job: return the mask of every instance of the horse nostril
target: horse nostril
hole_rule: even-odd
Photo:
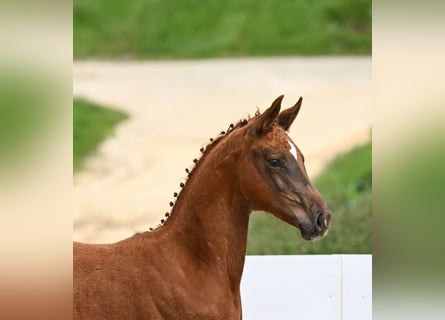
[[[316,227],[317,231],[322,231],[327,226],[326,223],[326,218],[323,212],[319,212],[316,221]]]

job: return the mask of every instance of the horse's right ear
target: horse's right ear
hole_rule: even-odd
[[[281,103],[284,96],[285,95],[281,95],[273,101],[272,105],[265,111],[259,116],[253,120],[251,127],[251,131],[254,135],[258,136],[268,131],[268,130],[279,114],[281,107]]]

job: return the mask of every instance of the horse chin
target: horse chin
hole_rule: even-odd
[[[316,232],[315,229],[309,230],[300,227],[300,232],[303,239],[307,241],[316,241],[320,240],[326,236],[328,232],[328,229],[327,229],[320,233]]]
[[[275,215],[282,220],[295,227],[299,229],[302,238],[307,241],[316,241],[321,239],[325,237],[328,232],[329,227],[317,231],[316,227],[311,222],[302,217],[301,211],[299,217],[298,213],[294,210],[287,212],[293,212],[287,214]]]

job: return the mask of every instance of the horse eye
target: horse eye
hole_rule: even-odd
[[[281,166],[281,163],[279,159],[268,159],[267,161],[270,167],[276,168]]]

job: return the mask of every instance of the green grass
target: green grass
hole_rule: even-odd
[[[114,0],[74,0],[74,55],[75,59],[93,57],[110,58],[191,58],[234,56],[309,55],[344,54],[371,54],[371,0],[298,0],[265,0],[261,1],[247,0],[210,0],[206,1],[190,0],[130,0],[126,1]]]
[[[332,212],[332,226],[327,236],[320,241],[310,242],[305,241],[301,238],[299,230],[280,221],[271,215],[259,212],[252,215],[249,227],[248,248],[248,254],[298,254],[361,253],[371,253],[372,249],[371,218],[372,176],[372,151],[371,142],[336,158],[314,182],[316,186],[328,203]]]
[[[102,107],[81,99],[74,99],[73,106],[73,162],[74,171],[79,170],[82,166],[83,162],[87,156],[91,155],[97,148],[102,141],[112,133],[116,125],[127,118],[126,114],[118,111]]]

